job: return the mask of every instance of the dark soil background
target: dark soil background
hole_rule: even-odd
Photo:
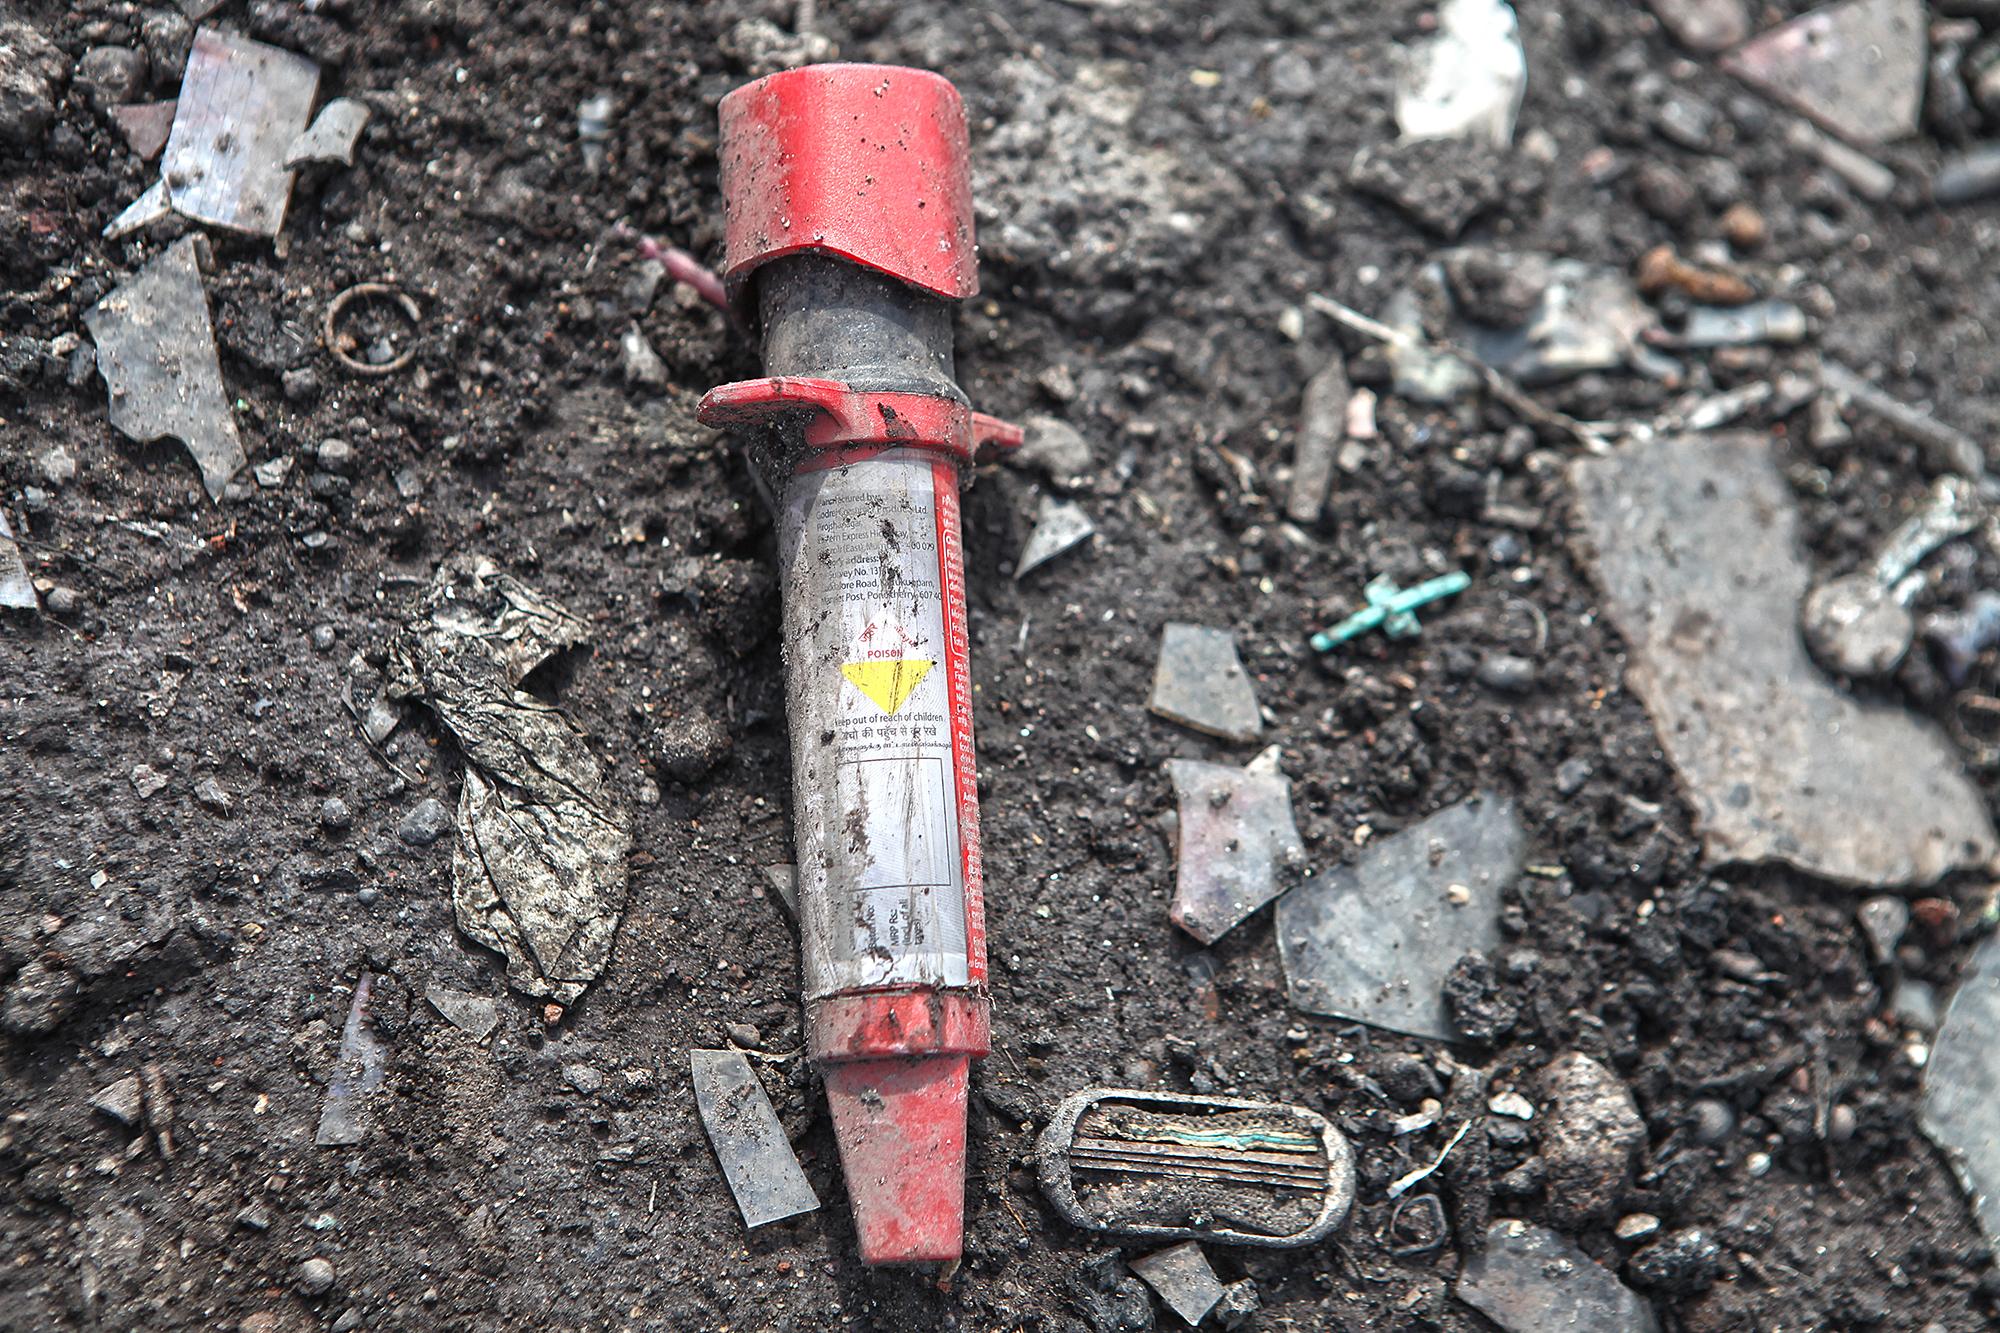
[[[286,484],[211,505],[178,445],[135,446],[108,425],[102,381],[67,371],[84,310],[161,249],[173,228],[107,243],[100,229],[155,177],[72,84],[39,151],[0,163],[0,498],[59,611],[0,624],[0,982],[13,1031],[0,1038],[0,1328],[1082,1329],[1172,1324],[1114,1290],[1116,1247],[1061,1224],[1034,1185],[1033,1131],[1063,1094],[1100,1082],[1297,1100],[1334,1118],[1357,1148],[1360,1198],[1339,1239],[1300,1253],[1212,1250],[1223,1278],[1254,1277],[1267,1329],[1489,1329],[1448,1294],[1460,1249],[1391,1255],[1385,1185],[1439,1150],[1445,1130],[1390,1136],[1432,1075],[1465,1064],[1502,1091],[1571,1049],[1600,1057],[1633,1089],[1651,1141],[1621,1204],[1717,1245],[1721,1280],[1650,1289],[1668,1329],[1986,1329],[2000,1286],[1956,1184],[1913,1122],[1919,1072],[1853,921],[1856,896],[1781,870],[1712,874],[1567,533],[1564,440],[1538,439],[1494,408],[1465,421],[1382,399],[1383,439],[1309,534],[1287,534],[1280,509],[1303,381],[1344,345],[1307,292],[1375,311],[1437,246],[1404,216],[1345,187],[1354,150],[1390,140],[1390,48],[1422,33],[1423,3],[822,3],[812,44],[793,36],[791,6],[229,0],[212,19],[321,61],[323,89],[375,105],[354,169],[301,178],[279,247],[217,237],[208,285],[227,381],[251,458],[296,457]],[[643,312],[626,224],[716,258],[715,101],[747,77],[835,49],[844,58],[928,65],[956,81],[972,113],[984,290],[959,317],[960,378],[985,411],[1067,419],[1094,453],[1076,493],[1101,527],[1095,547],[1011,581],[1044,476],[993,465],[968,478],[966,535],[994,982],[995,1051],[976,1076],[966,1262],[955,1278],[858,1266],[823,1099],[799,1058],[759,1063],[825,1208],[747,1239],[694,1115],[685,1054],[746,1023],[777,1057],[799,1046],[794,942],[759,867],[792,859],[771,526],[735,444],[692,419],[704,388],[755,372],[754,355],[712,311],[666,288]],[[1467,239],[1627,266],[1655,243],[1710,240],[1730,203],[1754,206],[1770,230],[1756,267],[1818,320],[1817,344],[1977,435],[2000,423],[1991,341],[2000,235],[1990,208],[1939,213],[1912,188],[1872,205],[1788,145],[1769,106],[1677,49],[1638,5],[1520,6],[1531,77],[1519,134]],[[1232,625],[1271,721],[1314,866],[1485,787],[1519,797],[1533,844],[1507,927],[1539,960],[1498,980],[1520,1018],[1494,1042],[1445,1048],[1290,1011],[1266,911],[1205,952],[1169,925],[1168,757],[1251,758],[1144,711],[1162,622]],[[603,979],[554,1023],[452,928],[449,838],[420,850],[396,832],[421,799],[456,800],[458,757],[416,709],[377,755],[357,730],[391,638],[441,558],[478,551],[596,625],[595,647],[541,684],[587,731],[638,822],[631,905]],[[1818,564],[1844,570],[1928,485],[1915,449],[1867,432],[1835,456],[1786,445]],[[350,378],[318,342],[326,301],[358,280],[400,284],[426,312],[415,366],[385,379]],[[393,1060],[364,1145],[322,1150],[311,1141],[353,985],[366,967]],[[1475,583],[1410,642],[1365,641],[1317,663],[1304,642],[1382,571],[1406,580],[1457,566]],[[1940,887],[1897,967],[1948,989],[1987,886],[1976,876]],[[101,43],[142,43],[143,5],[31,0],[7,7],[75,58]],[[154,1061],[176,1104],[172,1160],[88,1106],[93,1092]],[[1650,416],[1670,392],[1637,377],[1590,376],[1543,395],[1581,417]],[[1449,1177],[1454,1216],[1532,1154],[1537,1125],[1493,1120],[1482,1167]],[[501,1030],[482,1047],[421,1002],[433,984],[497,998]],[[664,392],[627,386],[617,340],[636,317],[669,369]],[[583,167],[575,108],[600,89],[616,104],[602,169]],[[1696,364],[1696,388],[1768,376],[1787,362],[1760,348]],[[1886,688],[1949,721],[1963,708],[1922,660]],[[1654,132],[1670,98],[1713,112],[1701,150]],[[1501,651],[1535,659],[1531,689],[1498,694],[1474,674]],[[1939,596],[1993,584],[2000,562],[1987,550],[1949,566]],[[1577,1240],[1614,1268],[1628,1253],[1605,1221]],[[689,764],[678,743],[713,723],[731,742]],[[1670,166],[1692,192],[1664,207],[1646,166]],[[1941,151],[1931,132],[1886,156],[1920,170]],[[330,1292],[296,1289],[309,1256],[335,1265]],[[1542,1199],[1499,1197],[1492,1212],[1544,1220]],[[327,438],[353,446],[342,472],[316,462]],[[1380,378],[1379,358],[1350,342],[1352,374]],[[350,808],[350,830],[322,826],[329,796]],[[144,798],[130,776],[143,763],[168,779]],[[53,481],[44,455],[60,445],[78,468]]]

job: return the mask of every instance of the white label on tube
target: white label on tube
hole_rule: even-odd
[[[901,985],[968,985],[965,897],[942,595],[936,459],[922,450],[893,450],[861,461],[797,474],[787,486],[781,536],[788,699],[794,758],[794,812],[805,995],[813,999],[844,990]]]

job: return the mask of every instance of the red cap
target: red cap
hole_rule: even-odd
[[[948,1055],[828,1063],[822,1070],[857,1232],[861,1260],[870,1265],[957,1260],[962,1254],[968,1081],[968,1056]]]
[[[807,66],[767,76],[728,93],[720,102],[720,176],[725,209],[725,276],[733,299],[741,301],[749,274],[768,261],[799,251],[820,251],[873,269],[949,299],[964,299],[978,291],[967,125],[961,101],[952,83],[932,72],[897,66],[835,63]]]

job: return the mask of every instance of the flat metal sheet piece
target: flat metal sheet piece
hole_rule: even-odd
[[[764,1089],[744,1055],[734,1050],[693,1049],[690,1057],[697,1108],[712,1146],[747,1227],[757,1227],[817,1209],[821,1204],[801,1168]]]

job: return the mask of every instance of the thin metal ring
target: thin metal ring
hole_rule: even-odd
[[[336,321],[341,313],[358,298],[381,297],[397,303],[415,329],[421,322],[421,312],[415,299],[401,289],[385,283],[365,282],[354,285],[337,295],[328,305],[323,322],[323,338],[329,352],[351,373],[373,377],[386,376],[406,368],[414,359],[416,348],[415,340],[390,362],[378,364],[362,361],[343,350],[335,332]]]

